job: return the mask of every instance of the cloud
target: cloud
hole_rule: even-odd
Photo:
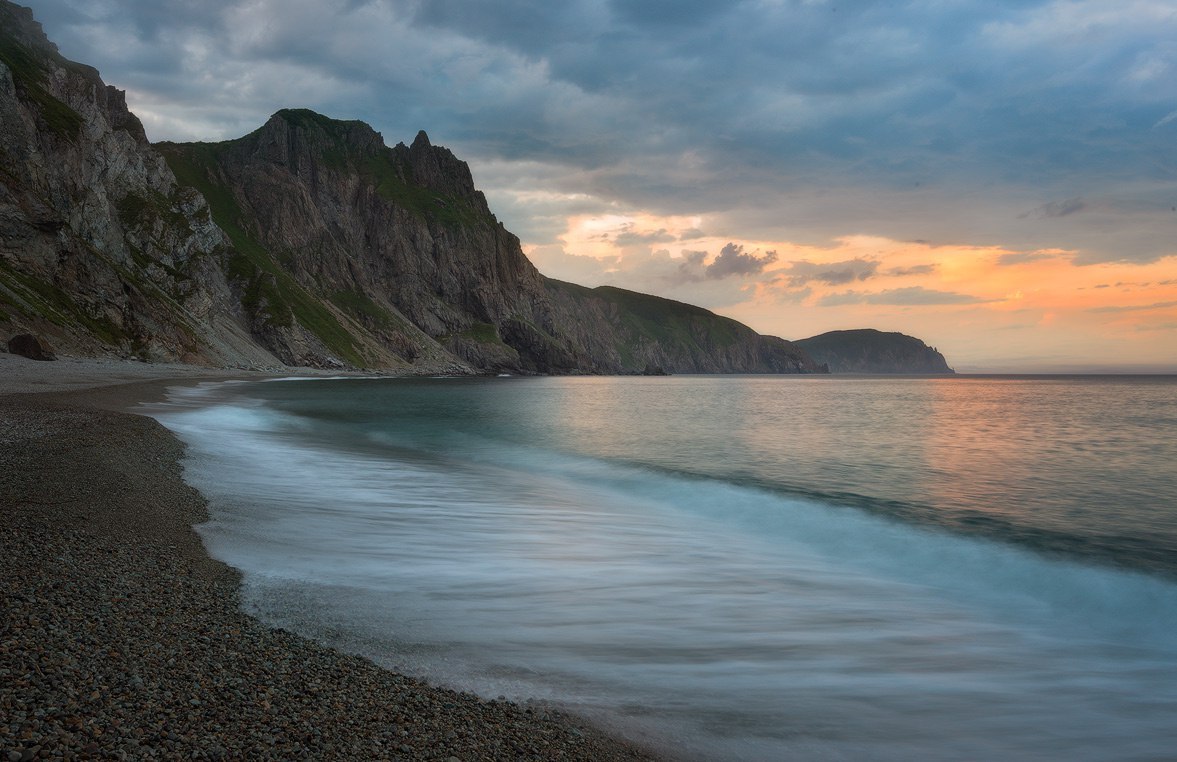
[[[567,263],[571,268],[561,270],[561,277],[587,286],[610,285],[645,293],[655,294],[711,309],[716,309],[750,301],[756,294],[762,274],[723,274],[721,269],[712,269],[711,253],[701,250],[680,252],[677,256],[662,248],[656,249],[634,247],[621,252],[604,266],[598,264],[595,272],[591,272],[592,261],[577,261],[576,256],[565,259],[532,257],[542,271],[546,265],[562,266]]]
[[[883,274],[890,276],[901,277],[916,275],[926,275],[934,273],[939,267],[935,264],[924,264],[907,267],[897,267],[886,270]]]
[[[606,279],[609,272],[619,267],[620,258],[602,258],[569,254],[563,247],[556,245],[534,246],[525,253],[541,272],[560,272],[560,278],[579,283],[599,283]]]
[[[1177,307],[1177,301],[1166,301],[1143,305],[1107,306],[1092,308],[1086,311],[1093,313],[1118,313],[1166,309]]]
[[[842,285],[848,283],[867,280],[875,275],[879,266],[879,261],[857,258],[852,260],[830,263],[816,263],[804,260],[791,262],[783,271],[788,277],[789,286],[799,287],[811,282],[818,282],[830,285]]]
[[[644,245],[648,245],[656,243],[666,243],[673,242],[677,240],[676,236],[669,234],[664,228],[651,233],[636,233],[628,229],[617,235],[614,239],[615,244],[619,246]]]
[[[761,273],[767,265],[776,261],[779,255],[774,251],[769,251],[759,257],[752,253],[746,253],[743,246],[733,243],[729,243],[722,248],[720,253],[711,264],[706,267],[706,277],[712,279],[721,279],[732,276],[745,276]]]
[[[1167,114],[1159,120],[1153,125],[1153,129],[1159,128],[1177,119],[1177,109]]]
[[[711,262],[707,263],[708,252],[699,250],[682,250],[673,278],[678,283],[700,282],[707,280],[722,280],[735,277],[742,278],[761,274],[766,266],[776,261],[779,255],[774,251],[768,251],[761,255],[746,252],[743,246],[730,241]]]
[[[1002,266],[1008,266],[1057,259],[1066,254],[1065,252],[1051,251],[1021,251],[1004,253],[998,257],[998,264]]]
[[[828,295],[818,300],[817,305],[825,307],[829,307],[859,304],[902,306],[921,306],[977,304],[991,301],[966,294],[928,289],[917,286],[873,292],[850,291]]]
[[[706,276],[706,269],[705,260],[708,255],[706,251],[684,250],[677,270],[677,282],[698,282],[704,280]]]
[[[132,108],[144,111],[151,138],[214,139],[243,135],[280,107],[303,106],[369,122],[395,143],[423,129],[475,167],[514,162],[535,170],[533,187],[660,214],[705,216],[708,228],[731,238],[824,243],[852,232],[889,238],[1082,251],[1085,261],[1151,261],[1175,250],[1170,128],[1177,95],[1177,18],[1166,3],[1130,2],[1123,8],[1097,2],[915,2],[838,4],[693,0],[686,2],[475,0],[213,0],[127,0],[117,3],[27,0],[66,56],[97,65],[110,83],[128,90]],[[538,229],[522,204],[502,215],[510,230]]]
[[[1082,199],[1077,197],[1061,201],[1051,202],[1019,215],[1022,218],[1029,218],[1044,219],[1064,217],[1081,212],[1087,207],[1087,203]]]

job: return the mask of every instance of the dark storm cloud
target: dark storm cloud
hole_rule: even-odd
[[[132,105],[149,104],[151,137],[230,137],[258,124],[279,107],[302,106],[369,121],[391,141],[409,140],[421,127],[475,166],[500,160],[544,165],[553,189],[663,213],[722,215],[732,236],[821,241],[852,231],[894,238],[994,244],[1019,249],[1065,248],[1083,251],[1084,261],[1152,259],[1177,249],[1176,155],[1177,19],[1169,2],[1142,0],[1116,8],[1099,2],[899,2],[895,3],[582,0],[554,3],[537,0],[334,0],[120,1],[28,0],[65,55],[97,65],[111,83],[131,90]],[[506,224],[527,237],[533,227],[523,207]],[[1106,201],[1094,215],[1090,198]]]

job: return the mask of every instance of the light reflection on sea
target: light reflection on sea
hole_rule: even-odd
[[[1177,746],[1177,589],[1170,576],[1113,568],[1093,537],[1143,535],[1142,525],[1173,533],[1172,506],[1161,505],[1173,475],[1154,461],[1172,451],[1157,436],[1093,425],[1091,405],[1130,426],[1141,405],[1172,416],[1172,387],[1048,388],[1039,398],[996,380],[679,378],[331,382],[212,388],[197,409],[174,408],[160,417],[189,443],[188,477],[212,502],[213,520],[201,530],[213,554],[244,570],[246,605],[266,620],[373,658],[392,667],[488,695],[555,700],[681,755],[712,759],[1159,759]],[[1032,548],[1053,531],[1071,539],[1045,556]]]

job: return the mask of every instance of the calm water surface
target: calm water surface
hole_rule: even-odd
[[[213,519],[201,529],[212,553],[244,571],[246,606],[264,619],[411,673],[487,695],[556,701],[683,757],[709,759],[1172,759],[1177,741],[1177,379],[1167,377],[913,378],[816,377],[669,377],[292,381],[220,385],[178,392],[159,417],[189,443],[188,477],[211,501]]]

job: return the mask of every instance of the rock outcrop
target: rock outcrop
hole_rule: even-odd
[[[56,354],[51,345],[41,337],[31,334],[19,334],[7,340],[7,352],[34,360],[43,361],[53,361],[57,359]]]
[[[298,365],[384,369],[424,373],[639,373],[650,367],[670,372],[813,372],[819,369],[798,347],[697,307],[614,288],[588,289],[544,278],[523,254],[518,240],[492,215],[466,164],[419,132],[411,145],[387,146],[377,132],[362,122],[334,120],[307,110],[282,110],[249,136],[219,143],[150,144],[121,91],[104,84],[95,69],[64,60],[26,9],[0,1],[0,331],[44,335],[66,354],[114,353],[149,360],[225,365]]]
[[[556,359],[534,352],[523,358],[501,335],[513,321],[535,324],[550,335],[554,327],[545,323],[543,280],[522,253],[518,241],[491,215],[483,195],[475,189],[467,166],[446,149],[432,146],[423,131],[411,145],[390,147],[367,124],[333,120],[307,110],[282,110],[260,129],[240,139],[214,144],[162,144],[158,146],[183,181],[200,190],[211,203],[213,215],[236,247],[227,268],[242,287],[254,332],[288,364],[306,363],[308,339],[317,338],[341,362],[372,367],[445,363],[477,370],[522,370],[568,371],[577,368],[569,346]]]
[[[830,373],[894,374],[954,374],[942,354],[919,339],[896,332],[883,332],[873,329],[833,331],[793,342],[818,362],[827,365]]]
[[[123,92],[104,84],[95,69],[63,59],[28,9],[0,2],[0,322],[11,333],[25,331],[45,335],[65,353],[96,354],[108,352],[150,360],[175,360],[216,365],[276,363],[274,357],[255,342],[240,319],[241,309],[222,272],[219,260],[228,242],[211,219],[201,194],[177,184],[164,159],[148,144],[140,121],[127,109]]]

